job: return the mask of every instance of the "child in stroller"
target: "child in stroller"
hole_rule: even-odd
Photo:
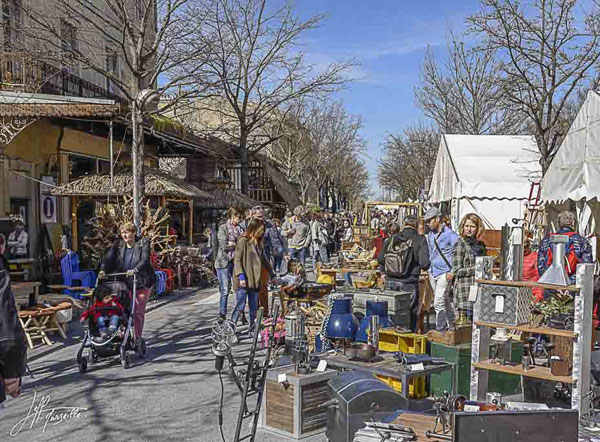
[[[84,338],[77,354],[77,362],[81,373],[86,372],[89,364],[95,363],[100,358],[110,358],[118,354],[123,368],[129,368],[133,363],[133,352],[143,357],[143,353],[139,354],[136,346],[132,320],[134,311],[133,299],[127,283],[121,279],[109,280],[104,279],[95,288],[89,303],[89,308],[82,314],[84,327]],[[105,276],[109,278],[122,278],[127,276],[124,272]],[[142,351],[145,353],[145,344],[140,337]],[[136,278],[134,274],[133,279],[133,289],[136,289]],[[107,321],[109,325],[109,334],[106,333]],[[115,333],[111,333],[114,329]]]
[[[94,294],[95,302],[91,307],[82,313],[80,320],[82,324],[91,316],[95,322],[100,336],[98,340],[101,342],[114,335],[119,326],[121,318],[124,312],[124,308],[117,299],[118,293],[112,293],[111,286],[107,285],[99,286]],[[108,334],[106,324],[109,323]]]

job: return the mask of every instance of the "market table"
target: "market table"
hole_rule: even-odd
[[[39,289],[41,286],[41,282],[15,282],[11,284],[11,289],[14,296],[18,308],[21,303],[26,299],[28,306],[30,299],[30,294],[33,293],[34,297],[33,303],[36,304],[38,303]]]
[[[17,259],[13,259],[9,260],[9,267],[15,266],[15,270],[9,269],[11,276],[23,276],[24,272],[26,266],[30,266],[35,263],[35,259],[31,258],[19,258]]]
[[[319,355],[319,359],[327,361],[327,366],[340,369],[365,371],[373,374],[395,378],[401,380],[402,386],[401,395],[408,399],[409,380],[417,377],[428,376],[446,371],[451,371],[451,394],[455,394],[455,375],[454,364],[446,362],[440,364],[424,366],[424,370],[403,370],[399,368],[399,364],[391,353],[380,353],[380,358],[372,362],[354,361],[348,359],[345,355],[331,354]]]
[[[432,430],[435,424],[435,416],[409,412],[407,413],[402,413],[390,423],[401,425],[412,428],[415,433],[416,438],[414,441],[433,441],[438,440],[429,438],[426,436],[426,432]]]
[[[370,269],[348,268],[321,268],[320,272],[321,274],[330,275],[337,282],[337,272],[342,274],[347,273],[364,273],[368,275],[373,274],[377,275],[377,285],[380,286],[381,276],[381,271],[378,269]]]
[[[293,301],[297,305],[302,303],[307,304],[311,306],[317,302],[322,301],[326,296],[317,297],[309,296],[291,296],[284,288],[273,290],[269,291],[269,295],[273,299],[271,305],[274,303],[275,299],[278,299],[280,303],[279,317],[285,317],[288,303]]]

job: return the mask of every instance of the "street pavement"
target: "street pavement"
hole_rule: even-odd
[[[135,365],[127,370],[122,368],[117,357],[102,360],[91,366],[85,374],[79,374],[76,357],[83,333],[77,324],[73,323],[66,342],[54,335],[55,344],[51,347],[40,347],[30,353],[30,365],[34,378],[24,377],[23,392],[18,399],[9,398],[0,412],[0,442],[27,442],[42,441],[65,442],[176,441],[221,442],[217,416],[220,393],[219,378],[214,369],[214,357],[211,351],[210,331],[218,308],[218,293],[215,288],[198,291],[192,290],[169,295],[168,301],[149,303],[144,335],[148,343],[148,351],[145,360],[136,360]],[[233,441],[240,400],[238,391],[231,380],[224,374],[224,435],[227,442]],[[258,430],[256,441],[272,442],[286,440],[281,436]],[[234,347],[236,357],[242,358],[249,348],[249,338]],[[303,440],[307,442],[327,441],[322,435]],[[233,304],[233,295],[229,301],[230,309]]]

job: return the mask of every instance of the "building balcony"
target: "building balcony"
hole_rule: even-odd
[[[29,54],[10,52],[0,52],[0,90],[19,92],[41,93],[45,94],[91,98],[112,99],[119,103],[125,103],[125,99],[91,82],[85,80],[69,72],[68,68],[60,68],[46,62],[35,59]]]

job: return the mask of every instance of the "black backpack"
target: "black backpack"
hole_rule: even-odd
[[[384,263],[386,275],[395,278],[405,278],[409,276],[414,265],[413,243],[411,239],[407,239],[399,236],[393,235],[390,239],[385,251],[384,252]]]

